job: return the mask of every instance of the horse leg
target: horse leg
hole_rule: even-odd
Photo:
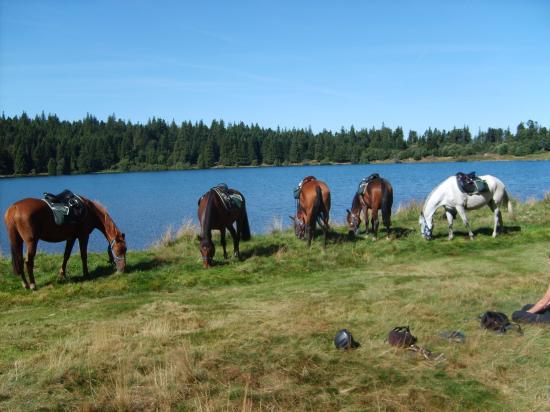
[[[34,264],[34,260],[36,253],[37,246],[38,240],[32,240],[27,243],[27,257],[26,266],[29,278],[30,284],[30,290],[35,290],[36,288],[35,280],[33,272]],[[23,278],[24,287],[28,288],[29,285],[26,285],[26,279]]]
[[[81,257],[82,262],[83,274],[84,277],[87,278],[89,277],[89,273],[87,261],[87,246],[89,238],[89,235],[83,235],[78,237]]]
[[[502,213],[499,208],[498,213],[498,219],[499,231],[500,233],[504,233],[504,228],[502,216]]]
[[[464,207],[460,206],[457,206],[456,209],[461,218],[462,219],[465,226],[468,231],[469,236],[472,241],[474,239],[474,235],[471,229]]]
[[[313,224],[309,223],[306,227],[307,245],[309,248],[311,245],[312,241],[314,237],[315,231],[315,221],[313,221]]]
[[[25,275],[24,270],[23,247],[23,240],[19,234],[16,230],[8,230],[9,234],[11,255],[12,257],[12,263],[13,271],[15,275],[20,277],[22,282],[22,286],[27,289],[29,288]]]
[[[488,207],[490,208],[494,215],[494,229],[492,235],[493,238],[496,238],[498,231],[499,225],[499,221],[503,220],[502,219],[499,208],[498,208],[493,200],[492,200],[488,203]]]
[[[229,225],[227,228],[229,231],[231,235],[233,241],[234,257],[240,258],[239,243],[240,238],[237,232],[233,226],[234,225]]]
[[[368,235],[369,231],[369,211],[368,207],[366,207],[362,210],[364,210],[364,215],[366,230],[367,231],[364,233]]]
[[[377,240],[377,236],[379,225],[378,213],[378,209],[377,208],[373,208],[371,212],[372,226],[373,236],[373,240]]]
[[[448,232],[449,230],[448,236],[448,240],[452,240],[454,238],[453,227],[453,222],[454,218],[452,213],[451,212],[446,210],[445,213],[447,218],[448,224]]]
[[[224,228],[220,230],[221,238],[221,244],[223,249],[224,259],[228,259],[228,257],[226,249],[226,232],[225,228]]]
[[[66,277],[66,268],[67,262],[70,257],[76,238],[69,238],[66,243],[66,244],[62,266],[59,272],[59,277],[65,279]]]
[[[328,216],[326,215],[324,216],[327,216],[325,220],[324,218],[324,225],[323,229],[324,235],[324,240],[323,247],[326,248],[328,232],[330,227],[329,228],[328,220]]]

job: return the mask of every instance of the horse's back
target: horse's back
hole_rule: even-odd
[[[47,210],[47,205],[42,200],[34,198],[26,198],[18,201],[9,206],[5,214],[5,219],[11,219],[19,221],[31,219],[38,214],[42,214],[44,210]]]

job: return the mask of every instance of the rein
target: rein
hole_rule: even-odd
[[[118,256],[114,251],[113,246],[115,243],[116,239],[113,239],[110,243],[110,247],[111,253],[115,262],[124,260],[124,257]]]

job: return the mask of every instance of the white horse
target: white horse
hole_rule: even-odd
[[[494,212],[494,228],[492,236],[496,237],[498,229],[503,227],[502,222],[502,217],[499,207],[505,202],[507,202],[508,212],[512,213],[512,205],[504,184],[496,177],[490,175],[478,176],[487,183],[489,190],[485,192],[473,194],[466,194],[459,189],[456,176],[452,176],[448,178],[435,188],[430,194],[426,200],[419,218],[422,236],[428,240],[432,240],[433,224],[433,217],[436,210],[440,207],[444,207],[448,223],[449,234],[448,235],[449,240],[453,240],[453,220],[458,212],[463,221],[466,228],[468,230],[470,239],[473,239],[474,235],[470,227],[465,211],[478,209],[486,205]]]

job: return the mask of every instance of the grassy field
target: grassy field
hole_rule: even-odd
[[[486,310],[512,311],[542,295],[550,281],[550,267],[547,263],[550,241],[550,196],[542,201],[515,205],[517,219],[504,214],[506,233],[496,239],[490,238],[492,217],[488,209],[469,214],[477,235],[474,241],[467,240],[460,221],[455,226],[459,233],[451,243],[446,238],[446,222],[438,215],[435,240],[429,243],[420,238],[417,226],[418,206],[399,211],[394,217],[395,235],[375,241],[362,236],[353,241],[340,228],[333,234],[325,251],[317,240],[310,251],[289,232],[275,232],[241,244],[243,260],[222,262],[217,247],[217,267],[203,271],[196,239],[191,227],[182,229],[175,240],[168,237],[154,250],[128,253],[128,273],[114,275],[105,254],[93,254],[90,259],[91,279],[82,279],[79,256],[73,256],[69,263],[70,280],[60,283],[56,278],[62,257],[42,254],[36,258],[38,289],[34,294],[21,288],[19,280],[11,275],[7,256],[0,260],[0,410],[110,410],[114,411],[165,410],[277,410],[346,411],[371,410],[418,410],[543,411],[550,406],[550,328],[527,326],[523,337],[512,333],[501,335],[479,329],[477,316]],[[384,340],[393,326],[409,325],[423,347],[445,355],[442,361],[429,361],[411,351],[390,347]],[[362,347],[346,353],[335,349],[332,340],[337,330],[347,327]],[[437,336],[439,332],[458,329],[466,333],[466,343],[451,343]]]

